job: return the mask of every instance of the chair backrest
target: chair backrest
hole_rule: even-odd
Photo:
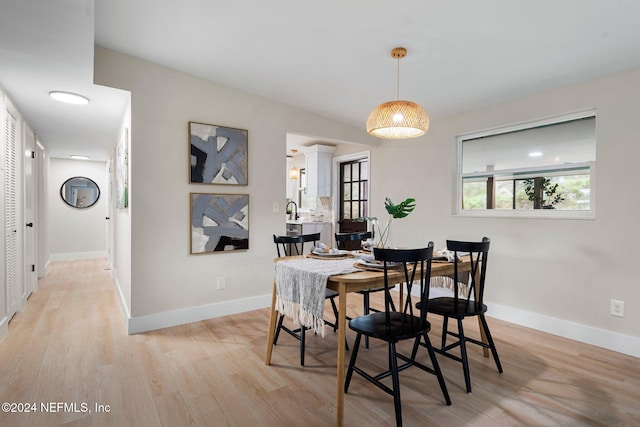
[[[361,246],[361,242],[370,238],[372,238],[372,234],[369,230],[365,232],[337,233],[335,233],[335,238],[336,244],[338,249],[359,249]],[[349,242],[354,242],[353,246],[349,246]]]
[[[464,256],[468,256],[470,260],[471,266],[470,272],[464,274],[464,278],[458,270],[458,263],[454,263],[454,308],[461,309],[467,305],[459,303],[461,298],[468,304],[475,304],[477,310],[483,305],[484,290],[489,247],[490,247],[490,239],[484,236],[481,242],[471,242],[447,240],[447,249],[454,252],[456,258]],[[467,295],[460,297],[459,283],[468,284],[466,292],[461,293]]]
[[[375,260],[382,261],[384,268],[386,325],[387,331],[390,331],[391,296],[389,290],[397,284],[398,280],[389,281],[389,272],[401,270],[404,274],[404,282],[407,287],[406,297],[401,311],[403,319],[413,323],[415,328],[423,329],[426,323],[427,311],[427,304],[421,304],[419,313],[414,313],[411,290],[417,284],[420,288],[420,301],[428,301],[429,293],[429,283],[434,244],[430,241],[426,248],[406,249],[373,248]],[[419,322],[414,323],[417,317]]]
[[[320,239],[320,233],[313,233],[311,234],[292,236],[283,236],[273,235],[274,242],[276,246],[278,257],[285,256],[303,255],[305,243],[312,242],[314,246]]]

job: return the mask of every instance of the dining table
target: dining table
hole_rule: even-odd
[[[338,344],[336,378],[336,426],[343,427],[344,413],[344,397],[346,338],[346,320],[347,298],[348,294],[359,291],[384,285],[384,270],[364,269],[350,273],[333,275],[327,279],[327,287],[339,293],[338,320],[337,318]],[[274,279],[270,317],[267,338],[265,360],[266,366],[271,364],[272,349],[278,315],[276,308],[277,288]],[[431,278],[438,276],[454,276],[454,262],[434,260],[431,267]],[[468,257],[463,257],[457,262],[459,273],[471,272],[471,264]],[[388,272],[392,283],[402,284],[404,280],[404,274],[402,270]],[[276,257],[275,262],[304,258],[305,256]],[[482,342],[487,342],[483,329],[480,324],[480,331]],[[400,286],[400,303],[399,307],[402,307],[402,290],[405,286]],[[484,348],[484,356],[489,357],[488,349]]]

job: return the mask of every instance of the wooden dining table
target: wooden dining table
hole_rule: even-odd
[[[330,276],[326,287],[339,293],[338,322],[337,328],[338,332],[338,338],[336,398],[336,426],[343,427],[344,411],[344,397],[346,338],[346,311],[348,294],[370,288],[384,286],[384,271],[361,270],[352,273]],[[276,285],[274,280],[270,318],[267,337],[265,360],[265,365],[270,365],[278,313],[276,309]],[[440,276],[452,276],[454,272],[454,264],[449,262],[442,262],[433,260],[431,270],[431,277]],[[471,264],[467,258],[463,257],[458,263],[458,272],[462,273],[471,271]],[[403,271],[389,272],[389,279],[401,283],[405,280]],[[292,259],[302,258],[302,256],[276,258],[275,262]],[[482,327],[480,328],[482,342],[487,342]],[[484,349],[484,357],[489,357],[488,349]],[[402,305],[402,298],[400,304]]]

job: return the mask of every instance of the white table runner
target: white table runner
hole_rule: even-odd
[[[354,258],[334,259],[326,259],[302,258],[297,259],[278,261],[275,265],[276,301],[276,310],[293,320],[294,324],[301,324],[308,327],[312,327],[314,331],[324,337],[324,325],[323,314],[326,284],[329,276],[361,271],[353,266]]]

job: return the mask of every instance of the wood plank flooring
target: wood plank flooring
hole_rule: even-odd
[[[27,307],[10,322],[8,335],[0,344],[0,402],[36,405],[32,413],[0,413],[0,426],[301,426],[332,426],[335,422],[335,367],[337,336],[328,330],[325,339],[308,335],[305,368],[298,366],[298,343],[284,333],[274,350],[272,367],[263,365],[268,313],[266,309],[131,336],[127,335],[105,259],[54,263],[49,275],[39,282],[39,290],[31,296]],[[400,373],[404,426],[640,426],[640,359],[550,335],[494,319],[488,319],[505,371],[499,375],[492,359],[483,358],[481,348],[470,349],[472,394],[466,393],[460,364],[439,356],[453,405],[446,407],[434,377],[414,368]],[[345,426],[395,426],[392,398],[356,375],[345,399]],[[372,366],[385,367],[387,348],[372,340],[371,350],[361,349],[360,357]],[[360,295],[349,296],[349,316],[361,311]],[[433,316],[432,342],[439,343],[441,321]],[[468,329],[477,332],[477,323],[471,319]],[[265,284],[265,292],[270,292],[270,284]]]

